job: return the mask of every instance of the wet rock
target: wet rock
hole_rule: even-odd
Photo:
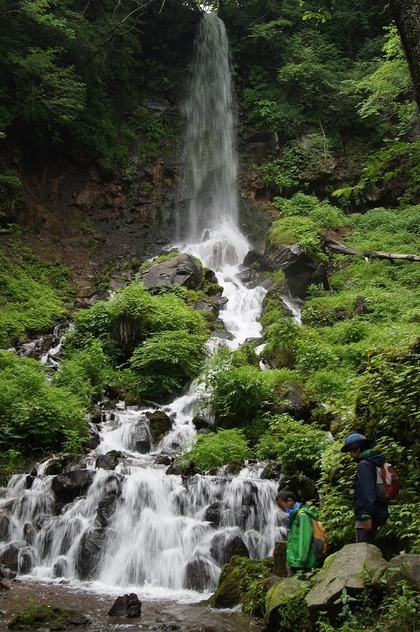
[[[192,422],[195,427],[197,431],[200,430],[208,430],[211,423],[209,420],[199,415],[196,415],[192,420]]]
[[[115,511],[115,507],[119,494],[113,493],[107,495],[99,501],[97,511],[95,522],[99,527],[107,527],[111,518]]]
[[[279,245],[271,245],[267,252],[265,252],[260,264],[262,270],[270,271],[283,270],[292,296],[304,299],[310,285],[321,285],[326,289],[330,288],[327,277],[325,265],[309,256],[299,244],[283,244]]]
[[[78,470],[73,470],[69,472],[57,475],[52,482],[52,490],[55,495],[58,502],[68,503],[75,499],[76,497],[84,495],[92,483],[95,476],[95,470],[80,469]]]
[[[68,573],[68,560],[64,557],[60,557],[54,562],[53,567],[53,577],[55,578],[59,578],[66,577]]]
[[[142,604],[138,597],[135,593],[131,593],[118,597],[109,611],[107,616],[115,617],[119,617],[136,618],[141,616],[141,608]]]
[[[122,453],[116,450],[111,450],[105,454],[101,455],[96,459],[95,466],[97,469],[102,468],[108,470],[114,470],[119,463],[122,457]]]
[[[209,522],[215,527],[220,527],[222,513],[226,506],[221,502],[217,501],[208,506],[205,511],[204,516],[204,520]]]
[[[29,572],[21,569],[22,564],[26,569],[28,565],[27,553],[28,549],[26,542],[20,541],[14,541],[9,543],[5,546],[0,554],[0,563],[15,572]],[[22,555],[25,558],[21,561]]]
[[[95,449],[100,443],[101,440],[98,429],[94,423],[90,422],[88,423],[89,437],[89,446],[91,449]]]
[[[173,461],[173,457],[167,454],[161,454],[155,459],[155,463],[158,465],[163,465],[167,466],[171,464]]]
[[[136,427],[133,436],[133,449],[134,449],[143,454],[149,452],[151,448],[151,435],[149,429],[145,423],[146,422],[139,422]]]
[[[249,557],[249,551],[238,528],[233,528],[231,529],[227,529],[216,534],[211,541],[210,552],[214,559],[221,565],[225,564],[230,561],[233,556],[237,555],[245,557]]]
[[[210,562],[199,554],[196,554],[192,560],[189,560],[186,567],[184,583],[184,588],[201,592],[212,589],[214,585],[212,574],[212,568]]]
[[[104,530],[99,528],[92,528],[94,529],[89,529],[83,534],[75,565],[77,574],[81,580],[91,579],[95,577],[96,572],[105,536]]]
[[[27,543],[27,544],[32,545],[35,539],[35,538],[37,531],[35,527],[30,523],[25,523],[23,531],[24,538]]]
[[[6,512],[2,511],[0,513],[0,541],[7,541],[9,536],[10,524],[10,517]]]
[[[173,423],[171,418],[165,413],[161,411],[156,411],[147,414],[149,420],[149,424],[150,432],[152,436],[154,443],[157,443],[163,439],[164,437],[172,428]]]

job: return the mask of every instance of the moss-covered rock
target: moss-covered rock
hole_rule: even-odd
[[[230,608],[240,604],[244,606],[244,611],[251,613],[257,613],[262,604],[258,603],[258,601],[264,598],[266,590],[262,588],[260,582],[268,584],[272,576],[273,559],[269,558],[262,560],[251,560],[247,558],[235,555],[231,558],[230,562],[223,566],[217,587],[209,602],[211,606],[218,608]],[[258,589],[254,590],[257,586],[258,581]]]
[[[79,626],[89,623],[89,619],[84,615],[73,610],[45,605],[36,604],[31,600],[25,607],[14,615],[9,622],[8,626],[10,629],[23,630],[31,630],[41,628],[48,628],[56,630],[64,630],[71,626]]]
[[[309,615],[309,611],[305,603],[304,598],[310,587],[310,583],[306,581],[302,581],[297,575],[280,580],[267,592],[265,600],[265,610],[266,632],[295,632],[297,629],[300,632],[309,632],[313,629]]]

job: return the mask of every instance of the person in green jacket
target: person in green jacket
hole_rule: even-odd
[[[278,492],[276,499],[277,504],[283,511],[289,515],[289,530],[286,557],[286,561],[288,569],[288,575],[291,576],[299,572],[306,572],[320,565],[318,559],[311,547],[313,533],[311,517],[318,521],[318,516],[315,510],[311,507],[306,507],[297,501],[295,494],[288,490],[282,490]]]

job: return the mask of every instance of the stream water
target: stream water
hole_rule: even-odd
[[[150,433],[148,414],[156,409],[125,406],[121,401],[112,409],[104,409],[99,431],[100,443],[84,460],[82,467],[92,472],[92,481],[86,493],[67,504],[56,514],[50,461],[37,465],[37,474],[28,489],[27,475],[15,475],[0,493],[0,554],[14,543],[18,549],[19,573],[33,579],[59,583],[64,581],[75,587],[104,594],[137,593],[140,598],[197,602],[214,590],[229,547],[249,552],[250,558],[264,558],[272,553],[275,541],[284,539],[286,531],[282,517],[274,502],[278,484],[261,478],[263,464],[249,464],[236,476],[216,475],[183,477],[168,473],[161,457],[173,453],[194,441],[196,430],[192,422],[197,394],[193,384],[188,392],[161,409],[172,419],[172,429],[159,444],[154,444]],[[261,287],[247,288],[238,277],[241,263],[250,246],[237,226],[237,163],[235,149],[235,114],[232,96],[228,44],[223,24],[216,15],[206,14],[199,28],[190,84],[190,98],[186,105],[188,158],[182,184],[189,192],[189,224],[178,247],[200,258],[204,265],[214,270],[228,300],[220,315],[231,338],[220,343],[236,350],[246,339],[258,339],[261,334],[259,319],[265,290]],[[113,450],[121,454],[115,469],[99,468],[97,458]],[[150,448],[145,454],[136,449],[139,433],[147,436]],[[101,517],[101,506],[111,499],[112,509],[105,525]],[[83,572],[85,557],[95,561],[87,573]],[[217,521],[210,517],[217,510]]]

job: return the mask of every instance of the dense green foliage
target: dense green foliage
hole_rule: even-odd
[[[80,398],[75,396],[66,386],[55,386],[46,380],[46,371],[37,361],[26,358],[20,358],[12,352],[0,351],[0,439],[2,451],[2,465],[8,462],[11,456],[14,461],[20,454],[24,457],[41,451],[45,453],[65,449],[76,450],[87,436],[87,427],[85,421],[87,410]]]
[[[67,272],[56,262],[45,262],[38,259],[28,249],[21,249],[18,254],[11,259],[0,251],[0,347],[7,347],[17,342],[25,336],[46,331],[59,320],[67,314],[65,303],[71,296]]]
[[[106,390],[107,386],[120,385],[125,389],[126,395],[131,401],[143,397],[160,400],[179,391],[188,381],[197,376],[205,356],[205,343],[208,333],[204,318],[199,312],[195,311],[173,293],[151,295],[141,283],[133,283],[115,294],[111,300],[97,302],[90,310],[78,312],[75,319],[75,326],[64,342],[64,360],[57,378],[58,382],[72,385],[76,392],[84,388],[92,396],[98,396]]]
[[[188,458],[192,460],[200,469],[207,470],[229,464],[232,465],[240,465],[243,461],[251,456],[251,452],[241,429],[228,429],[205,435],[198,435],[196,444],[188,453]]]

